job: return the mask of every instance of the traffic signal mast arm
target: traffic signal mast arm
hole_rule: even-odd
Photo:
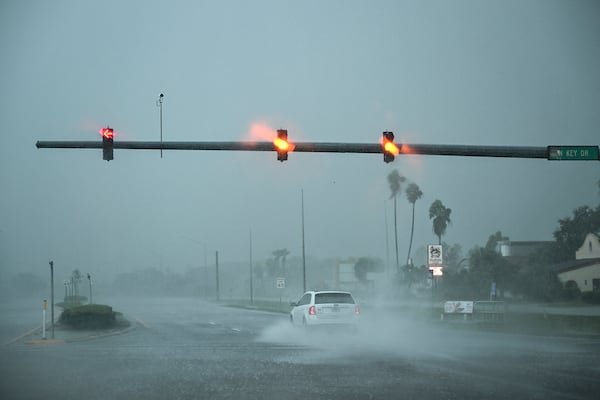
[[[408,144],[397,144],[401,154],[488,157],[531,158],[549,159],[549,146],[545,147],[523,146],[491,146],[469,145]],[[271,142],[232,141],[228,142],[170,142],[148,141],[114,141],[113,148],[118,149],[159,150],[214,150],[237,151],[277,151],[277,147]],[[359,153],[381,154],[383,152],[381,143],[351,143],[329,142],[294,142],[293,152]],[[102,141],[37,141],[36,148],[55,148],[72,149],[79,148],[98,149],[103,147]]]

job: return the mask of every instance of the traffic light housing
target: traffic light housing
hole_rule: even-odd
[[[113,159],[113,145],[114,133],[113,129],[107,126],[106,128],[102,128],[100,132],[102,136],[103,146],[103,160],[109,161]]]
[[[395,160],[395,155],[399,155],[399,149],[394,142],[394,135],[391,131],[386,131],[381,135],[383,135],[382,142],[382,148],[384,160],[385,163],[389,163]]]
[[[288,140],[288,131],[280,128],[277,132],[277,137],[274,142],[276,148],[277,154],[277,160],[282,162],[288,160],[288,153],[290,146]]]

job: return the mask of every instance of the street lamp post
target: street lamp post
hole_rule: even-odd
[[[159,106],[160,110],[160,140],[162,146],[163,136],[163,116],[162,107],[164,95],[165,94],[161,93],[157,102],[157,106]],[[163,155],[163,151],[161,146],[160,152],[160,156],[162,159]]]
[[[87,277],[89,282],[89,298],[90,296],[89,304],[93,304],[92,297],[92,284],[91,277],[90,273],[87,273]]]

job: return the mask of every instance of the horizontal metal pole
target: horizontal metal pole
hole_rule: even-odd
[[[548,147],[500,146],[455,145],[421,144],[396,144],[401,150],[401,154],[492,157],[533,158],[548,158]],[[169,142],[147,141],[116,141],[112,144],[114,149],[161,150],[214,150],[237,151],[277,151],[275,145],[270,142],[250,142],[246,141],[230,142]],[[294,149],[289,152],[317,152],[340,153],[365,153],[382,154],[383,152],[381,144],[366,143],[306,142],[291,143]],[[77,148],[100,149],[104,146],[101,141],[37,141],[36,148]]]
[[[276,146],[271,142],[162,142],[152,141],[148,142],[144,141],[116,141],[112,144],[114,149],[164,150],[213,150],[236,151],[277,151]],[[299,143],[293,143],[291,152],[334,152],[357,153],[382,153],[382,148],[380,144],[364,143],[324,143],[303,142]],[[94,141],[39,141],[35,144],[37,148],[103,148],[102,142]]]
[[[415,144],[413,145],[407,144],[402,146],[402,154],[409,154],[434,155],[462,156],[485,157],[499,157],[522,158],[539,158],[546,159],[548,155],[547,147],[519,146],[488,146],[466,145],[446,145],[424,144]]]
[[[596,148],[594,154],[598,153],[597,146],[545,146],[541,147],[527,146],[487,146],[440,144],[421,144],[397,143],[401,155],[408,154],[447,156],[487,157],[536,158],[551,159],[550,153],[558,148]],[[274,143],[267,142],[176,142],[114,141],[113,149],[148,150],[215,150],[238,151],[278,151]],[[300,143],[290,143],[291,147],[290,152],[325,153],[360,153],[383,154],[381,143],[298,142]],[[99,149],[103,148],[102,141],[37,141],[36,147],[42,149]]]
[[[143,141],[113,141],[113,149],[163,150],[219,150],[260,151],[274,151],[275,147],[273,143],[269,142],[175,142]],[[103,141],[37,141],[36,148],[103,148]]]

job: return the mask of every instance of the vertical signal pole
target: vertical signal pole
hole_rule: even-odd
[[[162,107],[164,95],[165,94],[161,93],[157,102],[157,106],[159,106],[160,120],[160,139],[161,145],[162,147],[163,135],[163,124]],[[160,152],[160,156],[162,159],[163,155],[163,151],[161,146]]]

